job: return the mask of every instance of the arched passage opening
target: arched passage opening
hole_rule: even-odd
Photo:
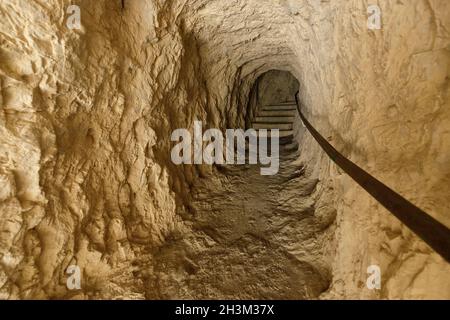
[[[292,152],[298,149],[298,138],[301,127],[295,101],[295,95],[299,88],[299,82],[292,73],[288,71],[272,69],[261,74],[256,80],[249,95],[247,126],[256,130],[267,129],[279,129],[281,151]]]

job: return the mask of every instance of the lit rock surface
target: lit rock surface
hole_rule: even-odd
[[[351,160],[450,227],[450,82],[450,5],[449,0],[381,1],[383,30],[367,30],[367,1],[278,0],[186,1],[125,0],[124,11],[119,0],[80,1],[82,30],[70,30],[66,27],[68,0],[1,0],[0,13],[0,299],[39,298],[317,298],[450,298],[450,266],[329,161],[309,134],[298,124],[295,129],[300,146],[298,158],[285,160],[279,175],[265,180],[250,169],[201,166],[176,166],[170,161],[171,133],[176,128],[191,128],[195,119],[202,120],[207,128],[244,128],[256,110],[246,108],[255,80],[268,69],[288,70],[300,81],[300,98],[308,118],[331,143]],[[383,287],[378,292],[366,289],[367,267],[373,264],[381,266]],[[78,265],[82,271],[81,290],[68,291],[66,284],[68,265]],[[263,201],[258,201],[264,183],[270,189]],[[246,199],[263,207],[239,207]],[[304,173],[291,175],[303,167]]]

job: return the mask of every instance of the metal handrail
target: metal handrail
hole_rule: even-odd
[[[315,139],[330,158],[334,162],[365,190],[377,200],[381,204],[424,241],[448,262],[450,262],[450,229],[413,204],[364,170],[337,151],[310,123],[302,113],[298,97],[299,90],[295,95],[295,100],[300,117],[308,130]]]

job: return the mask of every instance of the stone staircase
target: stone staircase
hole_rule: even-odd
[[[293,124],[297,111],[295,102],[285,102],[272,105],[266,105],[259,108],[252,124],[252,128],[257,130],[262,129],[279,129],[280,137],[280,148],[291,151],[297,150],[298,146],[296,142],[293,142],[294,135],[293,134]],[[257,132],[259,136],[261,133]]]

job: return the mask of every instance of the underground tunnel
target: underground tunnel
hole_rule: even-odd
[[[450,142],[450,52],[450,8],[447,0],[378,1],[379,28],[371,24],[370,1],[262,0],[192,0],[56,1],[1,0],[0,11],[0,299],[320,299],[450,299],[449,231]],[[203,134],[209,129],[225,137],[226,130],[253,130],[245,139],[243,163],[173,161],[174,131],[184,129],[194,137],[197,122]],[[251,136],[270,145],[267,152],[278,165],[275,174],[260,174],[268,164],[251,163]],[[180,156],[195,154],[196,143]],[[374,283],[373,269],[381,276]],[[217,142],[200,139],[200,145]]]

